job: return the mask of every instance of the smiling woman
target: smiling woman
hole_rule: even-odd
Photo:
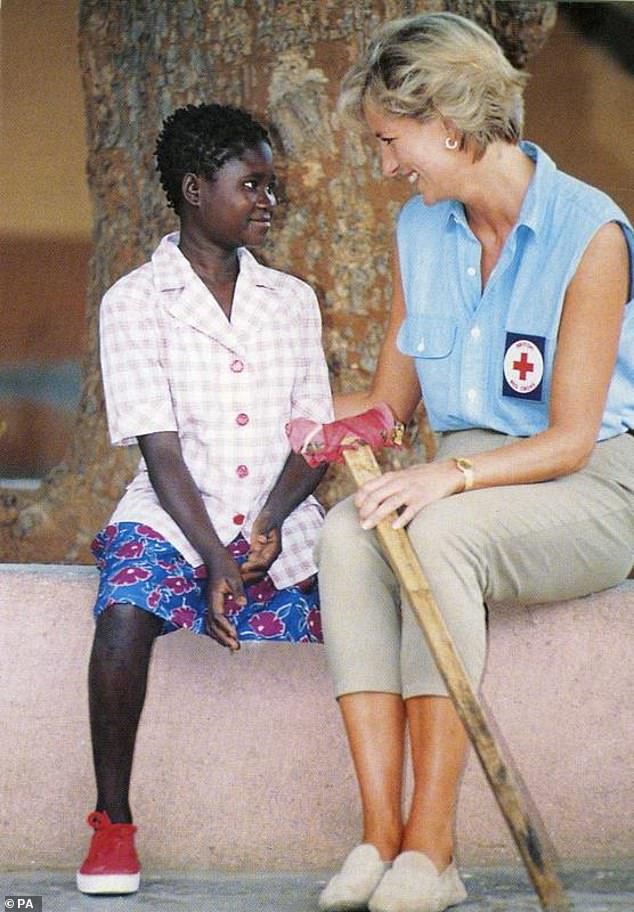
[[[454,153],[462,143],[454,137],[456,129],[447,122],[436,119],[419,121],[418,119],[398,117],[386,113],[369,101],[364,104],[364,114],[367,125],[378,140],[383,175],[387,177],[405,177],[417,190],[428,205],[443,199],[453,198],[460,173],[459,168],[460,158]]]
[[[369,908],[370,912],[440,912],[467,899],[455,862],[455,816],[467,745],[465,732],[403,588],[378,546],[374,529],[385,520],[407,534],[474,690],[479,686],[486,664],[486,606],[496,602],[551,603],[618,585],[629,573],[634,553],[634,283],[629,266],[634,252],[634,228],[608,195],[559,170],[545,151],[522,136],[523,78],[488,34],[463,17],[440,11],[386,23],[344,79],[340,108],[363,120],[379,145],[384,178],[407,180],[417,191],[400,209],[396,221],[392,297],[377,368],[367,390],[335,397],[336,417],[344,419],[386,402],[399,419],[408,423],[421,400],[437,441],[435,457],[371,479],[328,513],[319,549],[324,640],[357,776],[363,815],[362,838],[319,898],[322,912]],[[403,769],[408,748],[415,776],[411,802],[403,812]],[[341,574],[341,552],[346,549],[346,574]]]

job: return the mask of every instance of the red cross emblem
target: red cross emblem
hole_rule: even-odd
[[[534,363],[529,361],[528,358],[527,353],[523,350],[519,361],[513,361],[513,370],[519,373],[521,382],[525,380],[527,375],[535,370],[535,366]]]
[[[507,349],[504,360],[504,378],[511,391],[504,394],[524,396],[533,393],[539,386],[544,376],[544,360],[539,347],[530,339],[520,338],[512,342]]]

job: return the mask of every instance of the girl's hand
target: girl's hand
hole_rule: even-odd
[[[225,615],[225,596],[232,595],[238,605],[245,605],[247,600],[244,591],[239,566],[224,549],[215,556],[211,565],[207,565],[208,577],[206,633],[221,645],[228,648],[232,651],[237,651],[240,647],[235,627]]]
[[[371,530],[384,518],[394,511],[398,511],[399,515],[392,524],[394,528],[401,528],[407,525],[419,511],[429,504],[463,490],[464,486],[464,478],[451,460],[435,463],[418,465],[392,472],[388,472],[365,483],[356,494],[355,499],[362,528]]]
[[[262,579],[270,567],[282,551],[281,538],[281,531],[277,525],[272,525],[270,517],[263,513],[257,517],[252,529],[250,548],[247,558],[241,566],[240,571],[243,583],[248,586]]]

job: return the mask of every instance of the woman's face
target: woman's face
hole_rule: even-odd
[[[430,205],[441,200],[460,198],[461,177],[471,157],[457,149],[448,149],[445,143],[448,138],[456,138],[439,118],[422,122],[409,116],[395,117],[367,103],[365,107],[366,121],[371,132],[378,139],[383,174],[388,177],[404,176],[418,191],[426,204]]]

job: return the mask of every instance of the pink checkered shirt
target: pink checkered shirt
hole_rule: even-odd
[[[100,318],[101,360],[110,436],[114,445],[134,445],[138,436],[161,431],[177,431],[186,463],[198,487],[217,534],[226,545],[241,531],[248,541],[252,525],[280,473],[290,450],[284,426],[293,418],[303,416],[324,424],[333,419],[328,373],[321,343],[321,317],[314,291],[299,279],[261,265],[246,249],[239,249],[240,266],[230,323],[178,248],[178,233],[163,238],[149,262],[117,281],[103,298]],[[283,551],[269,571],[276,587],[284,588],[315,573],[313,550],[322,521],[322,509],[313,496],[306,499],[283,524]],[[168,539],[194,567],[203,561],[173,519],[160,506],[142,459],[137,472],[109,522],[135,521],[147,524]]]

